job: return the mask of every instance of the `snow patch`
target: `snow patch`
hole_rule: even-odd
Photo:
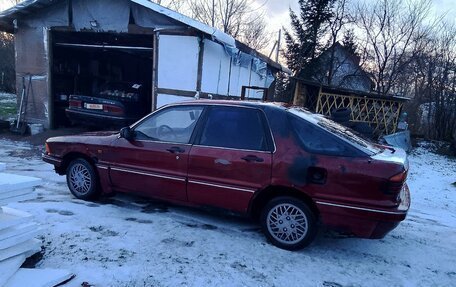
[[[14,204],[13,207],[33,213],[46,231],[42,239],[45,248],[42,261],[38,263],[37,268],[66,268],[78,276],[65,286],[81,286],[82,281],[98,286],[331,286],[453,286],[456,279],[456,215],[455,211],[456,197],[456,160],[435,154],[422,147],[416,148],[409,157],[410,168],[408,182],[411,192],[412,205],[406,220],[382,240],[371,240],[345,237],[322,229],[314,243],[304,250],[296,252],[284,251],[269,244],[261,233],[259,227],[248,220],[155,202],[140,197],[122,194],[96,202],[86,202],[73,198],[66,185],[65,178],[54,173],[52,166],[42,162],[39,157],[23,158],[12,156],[17,149],[32,149],[27,144],[0,140],[0,158],[7,163],[9,172],[41,178],[44,183],[35,189],[36,199]]]

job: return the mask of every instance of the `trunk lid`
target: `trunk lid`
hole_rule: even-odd
[[[408,161],[407,154],[402,148],[386,146],[383,146],[383,150],[381,152],[371,156],[372,159],[380,161],[398,164],[403,165],[405,170],[407,171],[409,167]]]

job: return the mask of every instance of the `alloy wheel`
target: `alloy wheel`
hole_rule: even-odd
[[[69,183],[70,183],[73,190],[78,193],[82,195],[84,195],[88,193],[91,189],[92,185],[92,180],[91,175],[87,167],[80,163],[77,163],[72,166],[69,177]]]
[[[308,220],[306,215],[301,209],[294,205],[290,203],[284,203],[277,205],[268,212],[267,217],[267,226],[268,230],[272,237],[279,242],[285,244],[294,244],[300,242],[306,235],[308,231]]]

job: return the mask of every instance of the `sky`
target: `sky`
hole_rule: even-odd
[[[295,12],[299,10],[298,0],[250,0],[253,1],[252,10],[257,11],[262,11],[267,17],[267,27],[272,36],[273,40],[278,38],[278,30],[283,28],[290,29],[289,9],[292,8]],[[431,0],[432,5],[430,18],[432,18],[444,14],[447,21],[455,21],[456,17],[456,0]],[[13,0],[0,0],[0,10],[4,9],[12,4]],[[275,41],[271,41],[271,45],[262,51],[264,53],[268,55]],[[350,0],[351,2],[364,1],[362,0]],[[365,1],[373,1],[371,0],[364,0]]]
[[[277,30],[283,27],[287,28],[290,27],[289,12],[289,7],[295,11],[299,10],[298,0],[255,0],[255,4],[259,6],[263,6],[266,13],[268,17],[268,23],[269,29],[273,30]],[[446,14],[446,19],[453,22],[456,18],[456,0],[431,0],[431,13],[430,17],[435,17],[439,15]],[[356,2],[359,0],[351,0],[351,2]]]
[[[299,11],[299,7],[298,0],[254,0],[257,7],[261,7],[267,16],[268,28],[276,40],[278,37],[278,30],[282,28],[290,29],[290,24],[289,11],[290,7],[294,11]],[[441,15],[445,15],[445,20],[453,23],[456,19],[456,0],[431,0],[431,9],[429,17],[432,19]],[[269,47],[261,52],[269,54],[272,47]],[[349,0],[352,2],[363,1],[361,0]],[[282,40],[282,49],[284,44]],[[373,1],[371,0],[363,0],[366,1]],[[272,41],[272,46],[273,44],[275,41]]]
[[[289,27],[289,7],[296,11],[299,9],[298,0],[253,0],[255,8],[254,9],[262,10],[267,16],[268,27],[271,31],[276,31],[282,27]],[[436,15],[441,15],[446,13],[446,17],[448,20],[452,20],[456,19],[456,0],[431,0],[432,4],[432,13]],[[0,0],[0,11],[10,6],[11,6],[12,0]],[[350,0],[355,2],[360,0]]]

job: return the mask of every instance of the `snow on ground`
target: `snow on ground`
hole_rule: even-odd
[[[138,197],[122,195],[96,202],[86,202],[73,198],[67,189],[65,179],[54,173],[51,165],[42,162],[35,151],[25,143],[0,140],[0,161],[7,163],[8,172],[39,177],[44,180],[44,184],[36,189],[37,199],[11,206],[34,214],[45,230],[43,238],[44,256],[36,267],[70,269],[78,275],[67,286],[81,286],[82,281],[98,286],[375,286],[456,286],[456,185],[456,160],[433,154],[423,147],[415,149],[410,157],[410,173],[408,182],[412,193],[412,206],[407,219],[382,240],[371,240],[341,237],[327,231],[321,231],[313,244],[306,249],[298,252],[285,251],[268,244],[257,226],[244,219],[157,203]]]

